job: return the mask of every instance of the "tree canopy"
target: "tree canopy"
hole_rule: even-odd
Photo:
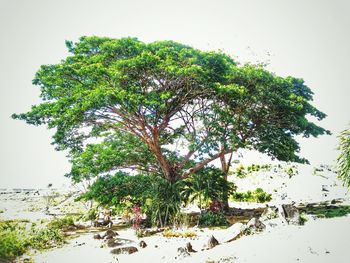
[[[46,125],[51,129],[55,129],[52,142],[58,150],[68,150],[72,166],[69,176],[77,181],[107,173],[113,170],[132,169],[146,173],[157,174],[171,182],[184,179],[200,170],[216,159],[220,159],[224,172],[230,165],[232,154],[240,148],[255,149],[281,160],[302,162],[306,160],[298,156],[299,146],[295,139],[295,135],[318,136],[329,132],[309,120],[307,116],[313,116],[320,120],[327,116],[310,104],[313,94],[302,79],[277,76],[259,65],[240,65],[229,56],[221,52],[203,51],[172,41],[158,41],[150,43],[144,43],[134,38],[114,39],[94,36],[81,38],[77,43],[66,42],[70,55],[58,64],[41,66],[32,83],[40,87],[43,102],[32,107],[28,113],[14,114],[13,118],[20,119],[34,125]]]

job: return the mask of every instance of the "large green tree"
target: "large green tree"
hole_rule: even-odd
[[[65,42],[71,55],[57,64],[41,66],[32,82],[41,88],[42,103],[36,105],[27,113],[13,115],[14,118],[24,120],[29,124],[40,125],[46,124],[51,129],[55,129],[53,144],[60,150],[69,150],[69,156],[72,162],[72,170],[69,175],[76,180],[128,168],[159,175],[172,182],[186,178],[200,170],[214,160],[220,159],[223,172],[227,174],[234,153],[240,148],[255,149],[278,159],[288,161],[306,161],[297,155],[299,146],[295,139],[295,135],[316,136],[329,132],[309,121],[307,117],[312,115],[321,121],[326,115],[310,104],[312,93],[302,80],[292,77],[279,77],[260,66],[248,65],[240,66],[229,56],[220,52],[206,52],[171,41],[159,41],[146,44],[134,38],[115,39],[99,37],[82,37],[77,43]]]

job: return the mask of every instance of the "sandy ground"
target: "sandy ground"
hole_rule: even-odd
[[[199,233],[199,237],[194,239],[174,238],[165,238],[159,235],[143,239],[148,245],[145,249],[137,247],[139,240],[134,236],[132,230],[119,231],[120,237],[129,238],[135,241],[134,245],[140,250],[132,255],[122,255],[114,256],[109,253],[111,248],[101,247],[104,241],[92,239],[92,234],[87,234],[71,241],[65,247],[45,252],[34,257],[35,262],[55,263],[62,262],[68,263],[73,262],[162,262],[205,262],[209,261],[222,262],[264,262],[275,263],[301,262],[316,263],[328,262],[345,263],[349,262],[350,224],[350,216],[338,218],[310,220],[303,226],[296,226],[290,225],[273,228],[262,233],[243,237],[235,241],[221,244],[212,249],[201,251],[212,233],[217,239],[224,234],[226,230],[207,230]],[[186,257],[178,257],[177,248],[183,246],[189,241],[198,252]]]
[[[139,251],[131,255],[110,255],[110,249],[103,245],[103,241],[93,239],[92,233],[82,235],[72,240],[62,248],[57,248],[40,253],[31,255],[35,262],[55,263],[98,262],[104,263],[115,262],[204,262],[208,261],[225,262],[247,262],[274,263],[298,262],[319,263],[324,262],[349,263],[348,244],[350,244],[350,216],[340,218],[309,220],[304,226],[280,225],[274,228],[270,228],[262,233],[246,236],[229,243],[224,243],[231,234],[228,230],[195,230],[198,236],[192,239],[176,238],[166,238],[160,235],[142,238],[149,245],[143,249],[138,246],[140,240],[135,235],[133,229],[119,231],[120,237],[132,240],[132,245],[137,247]],[[275,205],[294,202],[301,203],[328,201],[340,198],[344,200],[344,204],[349,204],[350,198],[349,189],[345,188],[331,169],[325,168],[316,168],[306,165],[284,164],[280,166],[274,166],[271,170],[254,172],[243,178],[229,177],[238,187],[238,191],[254,190],[259,187],[272,194],[273,200],[268,204]],[[28,219],[32,221],[48,217],[43,211],[44,200],[32,194],[11,194],[0,194],[0,207],[3,211],[0,215],[0,219]],[[184,246],[189,241],[197,252],[187,257],[179,257],[177,249]],[[56,211],[76,210],[74,203],[72,198],[49,210]],[[212,249],[202,251],[211,235],[215,236],[222,244]],[[266,206],[266,204],[248,203],[231,203],[232,206],[241,207],[249,207]],[[290,166],[296,171],[291,177],[285,172]],[[61,199],[56,199],[58,204]]]

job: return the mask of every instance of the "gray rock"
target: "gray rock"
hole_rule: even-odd
[[[141,240],[139,244],[140,247],[143,248],[147,247],[147,245],[145,241]]]
[[[188,252],[186,247],[180,247],[177,249],[178,255],[176,258],[184,258],[190,256],[189,252]]]
[[[258,231],[262,231],[266,229],[266,228],[265,224],[260,221],[259,219],[252,217],[254,218],[251,218],[247,224],[247,228],[251,229],[249,230]]]
[[[219,245],[219,243],[216,238],[212,235],[209,239],[208,242],[207,246],[209,250],[210,249],[211,249],[218,245]]]
[[[106,241],[108,247],[113,247],[111,248],[122,245],[123,243],[118,242],[116,239],[112,238],[110,239],[108,239],[107,242]]]
[[[329,186],[327,185],[322,185],[322,191],[330,192],[329,191]]]
[[[236,223],[234,224],[225,230],[225,232],[224,236],[220,238],[220,242],[230,242],[235,240],[240,237],[240,235],[246,230],[247,226],[241,223]]]
[[[139,250],[136,247],[132,246],[127,246],[129,247],[124,247],[116,248],[110,251],[111,254],[119,255],[120,254],[131,254],[136,252]]]
[[[110,229],[108,230],[107,230],[103,236],[101,237],[105,239],[110,239],[118,235],[118,233]]]
[[[261,216],[260,219],[262,221],[273,219],[278,217],[278,208],[274,206],[267,206]]]
[[[95,239],[102,239],[101,235],[100,234],[96,234],[92,237]]]
[[[299,225],[300,223],[300,214],[298,209],[292,204],[283,204],[282,206],[284,214],[284,216],[288,224],[292,224]]]
[[[194,250],[191,243],[189,241],[186,245],[186,247],[187,251],[193,253],[198,252]]]

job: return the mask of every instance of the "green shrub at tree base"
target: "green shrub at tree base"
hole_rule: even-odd
[[[209,211],[200,215],[199,220],[199,226],[204,226],[208,227],[217,226],[225,226],[229,224],[224,214],[222,213],[214,213]]]

